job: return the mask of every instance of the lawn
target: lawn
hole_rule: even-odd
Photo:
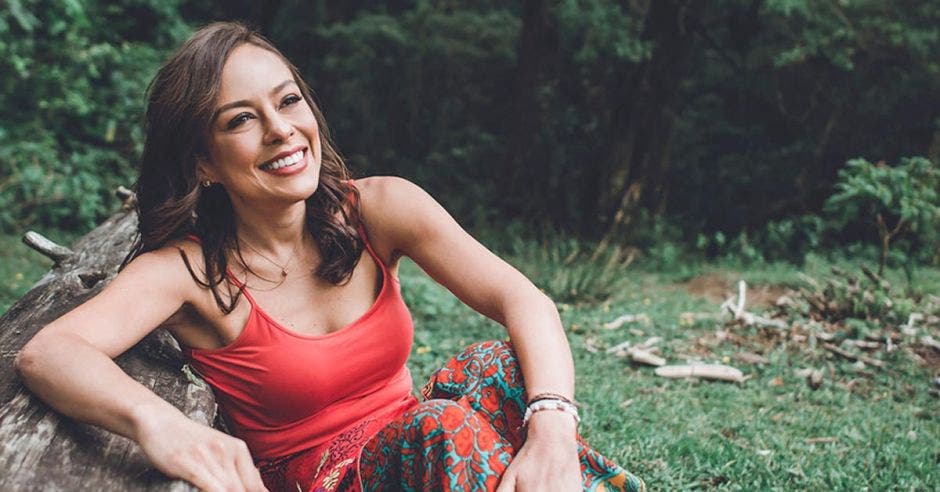
[[[691,321],[681,313],[715,313],[738,279],[746,280],[751,290],[748,310],[761,311],[787,290],[802,283],[800,272],[819,278],[826,275],[832,265],[823,259],[812,259],[800,268],[780,263],[742,268],[724,264],[696,264],[668,273],[635,267],[601,269],[607,298],[592,291],[592,270],[572,265],[570,255],[527,256],[509,251],[506,258],[550,291],[562,290],[565,301],[558,303],[576,361],[578,399],[583,403],[581,433],[594,447],[646,481],[651,490],[940,490],[940,423],[935,379],[940,375],[940,353],[916,361],[900,350],[884,356],[885,368],[863,366],[825,350],[814,349],[785,330],[768,334],[768,329],[726,324],[717,318]],[[432,371],[465,346],[478,340],[506,338],[502,328],[467,308],[423,274],[415,264],[405,261],[400,271],[401,283],[416,324],[415,344],[410,364],[418,388]],[[743,384],[660,378],[651,367],[635,365],[604,350],[623,341],[642,342],[652,336],[662,337],[661,355],[671,363],[694,361],[730,364],[742,370],[748,379]],[[0,236],[0,310],[4,311],[49,268],[49,262],[20,244],[18,237]],[[911,289],[922,294],[939,294],[940,270],[920,270]],[[643,314],[649,318],[611,330],[603,325],[623,314]],[[824,380],[815,390],[806,382],[805,369],[819,370]],[[740,361],[741,352],[759,353],[767,362],[754,364]],[[889,281],[904,286],[903,278],[891,274]],[[847,271],[858,266],[841,264]]]

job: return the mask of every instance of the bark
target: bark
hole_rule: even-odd
[[[126,207],[72,245],[70,254],[58,248],[58,263],[0,319],[0,490],[196,490],[185,482],[168,478],[153,468],[133,441],[96,427],[74,421],[57,413],[35,397],[22,386],[13,369],[14,356],[39,329],[96,294],[110,281],[131,245],[136,228],[137,215]],[[129,375],[177,407],[195,421],[212,426],[216,416],[216,405],[212,393],[199,381],[189,382],[181,371],[183,363],[179,348],[166,330],[158,329],[115,361]]]
[[[505,159],[504,176],[509,177],[504,184],[505,195],[517,213],[534,204],[525,203],[526,197],[513,191],[525,189],[535,183],[545,181],[536,178],[535,173],[545,172],[542,164],[550,159],[545,146],[538,143],[542,122],[549,121],[548,111],[540,97],[541,88],[556,83],[559,64],[559,36],[544,0],[526,0],[522,2],[521,19],[522,23],[518,48],[513,91],[514,97],[509,136],[508,154]],[[545,202],[549,206],[556,207],[563,206],[559,199]]]
[[[635,82],[623,84],[615,100],[625,102],[616,111],[608,138],[609,146],[604,156],[612,172],[607,179],[606,194],[601,194],[602,207],[609,210],[607,228],[598,251],[598,255],[609,244],[620,239],[625,233],[641,208],[660,213],[665,209],[666,179],[671,160],[671,148],[676,119],[681,109],[681,84],[690,69],[690,61],[695,35],[687,19],[696,19],[704,8],[703,2],[665,1],[651,2],[645,23],[644,34],[654,46],[651,57]]]

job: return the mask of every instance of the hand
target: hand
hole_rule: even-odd
[[[496,492],[531,491],[559,491],[570,492],[582,490],[582,479],[576,439],[576,424],[572,416],[563,412],[546,410],[535,413],[529,420],[527,439],[504,473]]]
[[[204,492],[246,492],[267,491],[263,484],[259,471],[254,465],[245,442],[217,430],[195,422],[180,413],[159,412],[154,411],[149,414],[141,414],[138,421],[136,440],[151,463],[160,471],[171,477],[186,480]]]

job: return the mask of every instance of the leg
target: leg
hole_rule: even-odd
[[[487,341],[472,345],[452,359],[442,368],[434,373],[423,390],[425,398],[465,399],[471,408],[486,417],[497,432],[513,445],[513,449],[518,449],[524,440],[522,429],[522,419],[525,409],[525,391],[522,373],[512,347],[508,342],[496,341]]]
[[[360,468],[364,491],[383,490],[427,491],[436,490],[494,490],[513,455],[513,447],[495,431],[484,416],[470,408],[466,403],[449,400],[436,399],[424,402],[404,414],[402,418],[386,427],[363,449]]]

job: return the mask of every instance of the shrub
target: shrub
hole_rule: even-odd
[[[879,239],[880,253],[878,275],[882,274],[889,257],[891,244],[902,235],[912,236],[922,240],[936,237],[934,229],[936,221],[940,218],[940,193],[936,190],[940,184],[940,172],[930,160],[922,157],[902,158],[899,165],[889,166],[882,162],[873,164],[863,159],[853,159],[840,171],[836,186],[837,192],[826,201],[825,208],[832,216],[837,227],[846,225],[859,220],[868,220],[875,225]]]

